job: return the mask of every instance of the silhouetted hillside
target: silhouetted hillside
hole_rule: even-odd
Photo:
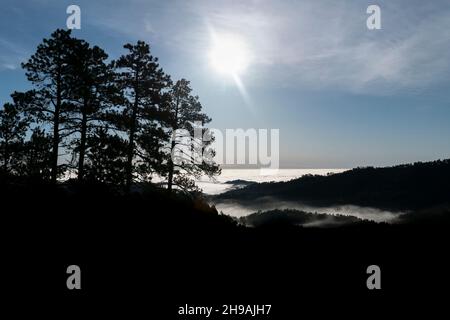
[[[289,227],[293,226],[312,227],[340,227],[349,224],[376,224],[375,222],[371,222],[352,216],[323,214],[319,213],[310,213],[297,210],[286,209],[284,210],[273,210],[255,213],[239,218],[240,223],[253,227]]]
[[[138,233],[151,234],[156,230],[160,232],[167,230],[171,231],[184,229],[190,232],[203,229],[218,230],[224,231],[237,229],[237,223],[231,217],[218,213],[216,209],[210,206],[198,195],[179,192],[169,192],[150,183],[144,183],[135,187],[139,192],[125,193],[122,188],[112,185],[97,183],[80,183],[75,180],[54,185],[49,182],[35,181],[22,178],[13,177],[7,181],[4,179],[0,180],[0,195],[3,208],[14,208],[15,215],[9,214],[8,218],[20,220],[26,216],[23,227],[45,224],[62,224],[64,230],[91,230],[94,237],[100,230],[109,233],[108,226],[114,224],[114,228],[133,229]]]
[[[240,179],[236,179],[234,180],[230,180],[225,182],[225,184],[231,184],[235,186],[246,186],[251,185],[256,183],[256,182]]]
[[[270,197],[275,200],[298,201],[315,206],[349,204],[394,210],[412,210],[424,208],[450,202],[450,160],[434,161],[435,162],[418,163],[382,168],[375,168],[371,167],[354,169],[341,173],[324,176],[317,176],[307,175],[291,181],[253,184],[238,190],[231,190],[215,197],[219,200],[230,199],[237,202],[254,201],[259,198]]]
[[[2,204],[2,225],[6,228],[4,257],[7,262],[5,274],[6,286],[21,293],[44,288],[51,294],[44,297],[50,301],[62,295],[72,304],[74,294],[65,288],[67,266],[76,263],[83,271],[83,284],[82,297],[100,297],[107,300],[109,305],[123,303],[123,298],[142,299],[141,290],[151,290],[166,302],[182,304],[191,299],[198,300],[211,298],[222,303],[232,295],[233,299],[246,302],[250,298],[277,304],[276,319],[286,319],[280,313],[292,311],[298,298],[286,285],[295,290],[306,290],[311,301],[321,301],[325,294],[344,296],[344,292],[367,292],[365,284],[367,266],[374,263],[383,267],[383,294],[397,294],[399,290],[417,294],[419,288],[428,289],[442,279],[435,266],[446,269],[444,249],[448,239],[447,225],[424,226],[419,224],[392,225],[363,222],[351,217],[333,217],[338,221],[356,221],[332,228],[298,227],[297,222],[314,221],[312,214],[289,211],[259,213],[244,219],[258,226],[254,228],[244,227],[228,216],[220,215],[202,199],[179,193],[169,193],[150,184],[139,185],[140,192],[126,193],[120,188],[102,184],[82,184],[71,182],[56,185],[17,180],[9,183],[0,183],[0,192]],[[38,276],[29,286],[30,265]],[[167,312],[172,306],[160,305],[160,309]],[[330,217],[318,216],[321,223]],[[418,274],[428,276],[417,279]]]
[[[405,224],[425,227],[430,226],[450,226],[450,204],[444,204],[414,211],[404,214],[399,216],[396,222],[401,224]]]

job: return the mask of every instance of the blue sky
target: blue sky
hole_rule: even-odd
[[[299,168],[344,168],[369,165],[380,166],[450,157],[450,2],[446,1],[319,1],[269,1],[265,0],[235,1],[119,1],[3,0],[0,15],[0,98],[2,102],[8,101],[10,92],[29,88],[19,64],[30,56],[41,41],[57,28],[65,28],[67,5],[78,4],[82,12],[81,30],[75,30],[74,35],[104,48],[113,59],[123,53],[123,44],[141,39],[151,44],[153,54],[159,57],[161,65],[175,79],[183,77],[191,80],[195,93],[199,95],[206,111],[213,119],[212,126],[219,129],[254,128],[280,129],[280,159],[282,167]],[[213,71],[207,57],[211,45],[211,31],[237,35],[244,41],[251,56],[247,69],[239,76],[247,93],[246,99],[232,79]],[[368,30],[366,26],[366,9],[372,3],[381,7],[382,30]]]

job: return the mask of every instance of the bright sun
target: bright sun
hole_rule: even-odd
[[[250,62],[250,57],[248,49],[243,40],[239,37],[235,35],[214,35],[212,38],[212,46],[209,52],[209,58],[211,66],[218,72],[223,74],[227,74],[235,77],[241,75],[247,68]]]

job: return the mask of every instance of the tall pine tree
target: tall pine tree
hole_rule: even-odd
[[[77,173],[79,182],[83,180],[85,171],[85,160],[89,147],[88,143],[90,135],[93,135],[96,129],[102,126],[109,108],[115,103],[120,103],[121,101],[118,88],[115,81],[115,75],[111,66],[106,63],[108,56],[99,46],[90,47],[88,43],[84,41],[79,41],[74,49],[74,54],[72,60],[70,61],[71,75],[68,79],[71,90],[71,100],[72,106],[68,122],[72,132],[78,132],[78,137],[71,143],[74,147],[74,156],[78,155],[76,160],[78,172]]]
[[[192,178],[198,178],[203,175],[211,177],[220,174],[220,167],[214,163],[213,158],[216,152],[210,147],[214,139],[211,132],[204,126],[212,120],[204,113],[202,113],[202,107],[198,96],[193,96],[189,81],[182,79],[174,84],[169,93],[170,101],[166,106],[164,110],[166,114],[165,123],[171,136],[166,149],[169,151],[167,159],[165,172],[168,177],[168,191],[172,190],[173,185],[177,185],[179,188],[187,190],[195,188],[195,184]]]
[[[65,136],[66,125],[68,120],[68,113],[71,109],[70,96],[70,82],[66,80],[71,76],[72,69],[70,63],[74,53],[74,49],[78,40],[71,37],[71,31],[58,29],[53,33],[49,39],[44,39],[35,52],[27,62],[21,65],[26,71],[26,75],[28,79],[33,85],[34,89],[26,93],[16,93],[15,97],[20,100],[22,104],[26,105],[27,112],[34,116],[37,122],[51,127],[52,134],[51,165],[51,181],[55,184],[58,176],[58,168],[59,148],[62,140]]]
[[[127,44],[123,47],[129,51],[113,63],[117,71],[119,84],[126,98],[122,111],[116,114],[115,123],[117,127],[125,133],[128,139],[126,168],[126,186],[129,191],[139,167],[145,171],[140,171],[139,176],[144,177],[152,172],[153,168],[144,163],[149,163],[145,158],[155,159],[159,156],[160,152],[157,145],[148,145],[153,142],[158,143],[159,140],[152,137],[164,134],[159,123],[160,117],[160,110],[166,102],[165,90],[170,86],[171,81],[169,76],[165,74],[163,70],[158,63],[158,59],[151,55],[149,45],[142,41],[138,41],[135,45]],[[142,152],[146,153],[145,157]]]

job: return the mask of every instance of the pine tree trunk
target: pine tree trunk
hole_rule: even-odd
[[[170,193],[172,191],[173,175],[173,164],[171,163],[169,163],[169,169],[168,184],[167,188]]]
[[[131,118],[131,123],[129,137],[129,141],[127,157],[126,172],[126,188],[129,193],[131,190],[133,171],[134,146],[134,142],[135,138],[137,115],[138,99],[136,96]]]
[[[133,128],[130,132],[128,150],[127,156],[126,173],[126,188],[128,192],[132,189],[131,188],[133,171],[132,165],[134,152],[134,130]]]
[[[173,182],[174,164],[172,160],[172,154],[175,147],[175,142],[173,139],[171,147],[171,157],[168,162],[169,170],[168,180],[168,184],[167,188],[170,193],[172,190]]]
[[[4,159],[3,163],[4,171],[5,175],[8,171],[9,153],[8,147],[9,141],[8,139],[5,139],[4,144],[4,154],[3,152]]]
[[[172,133],[171,152],[170,157],[168,165],[169,165],[168,188],[169,193],[172,191],[173,181],[174,165],[172,157],[173,157],[173,152],[176,146],[176,131],[178,127],[178,119],[179,105],[179,101],[178,97],[177,97],[175,109],[175,113],[174,122],[172,129]]]
[[[51,161],[51,182],[55,184],[57,180],[58,160],[58,153],[60,137],[59,136],[60,111],[61,107],[61,80],[60,75],[58,75],[57,82],[57,93],[56,102],[53,120],[53,139]]]
[[[84,102],[82,114],[81,130],[80,135],[80,148],[79,152],[78,173],[78,181],[83,181],[84,175],[84,165],[86,149],[87,129],[87,104],[86,99]]]

